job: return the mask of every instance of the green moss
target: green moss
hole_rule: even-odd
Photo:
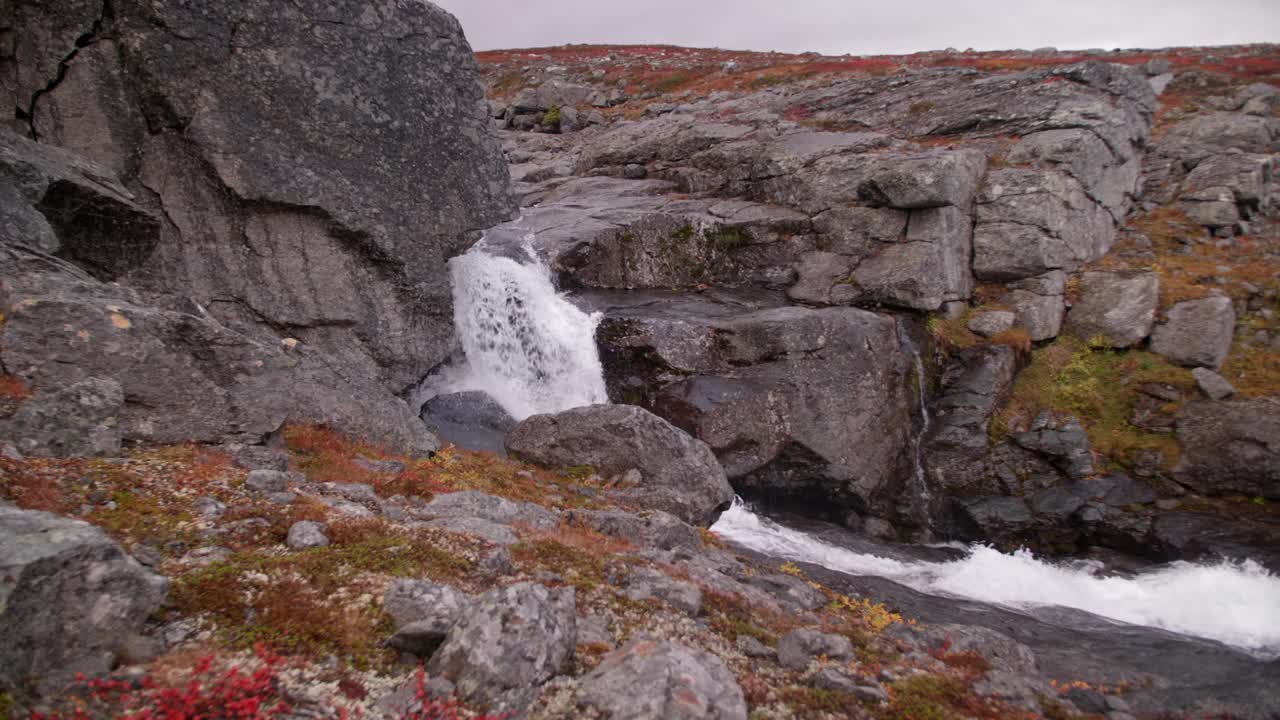
[[[952,677],[925,674],[913,676],[893,684],[892,701],[888,707],[879,713],[880,720],[951,720],[964,715],[959,710],[964,704],[967,695],[964,682]]]
[[[695,232],[695,228],[690,224],[684,224],[672,233],[672,239],[681,242],[686,242],[694,236]]]
[[[6,692],[0,692],[0,720],[9,720],[17,717],[17,703],[10,693]]]
[[[1074,415],[1080,419],[1088,432],[1093,449],[1126,467],[1143,451],[1159,451],[1168,465],[1178,460],[1178,444],[1171,433],[1154,433],[1132,425],[1130,419],[1141,394],[1138,388],[1147,383],[1167,384],[1179,388],[1185,397],[1194,397],[1195,383],[1189,371],[1149,352],[1112,350],[1068,336],[1062,336],[1052,343],[1033,352],[1031,365],[1018,375],[1010,401],[991,423],[992,440],[999,441],[1012,432],[1022,431],[1039,413],[1047,410]],[[1178,410],[1178,403],[1163,408],[1171,414]]]
[[[732,227],[722,227],[717,229],[704,231],[704,237],[712,247],[722,251],[730,251],[749,244],[750,238],[740,228]]]
[[[542,121],[543,124],[550,127],[559,128],[563,120],[563,114],[560,106],[556,105],[551,107],[543,116]]]
[[[793,687],[782,692],[783,699],[790,709],[802,718],[825,717],[827,713],[836,713],[843,717],[852,708],[860,705],[859,701],[851,694],[839,691],[807,687]]]

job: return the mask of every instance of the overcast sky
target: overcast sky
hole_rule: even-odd
[[[434,0],[460,18],[474,50],[560,45],[565,43],[656,44],[795,52],[815,51],[831,55],[901,53],[952,47],[985,50],[1052,46],[1069,49],[1280,42],[1280,0],[946,0],[536,0]]]

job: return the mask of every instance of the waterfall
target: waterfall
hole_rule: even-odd
[[[1123,622],[1154,627],[1224,642],[1268,659],[1280,657],[1280,580],[1252,560],[1211,563],[1174,562],[1131,577],[1099,576],[1097,563],[1049,564],[1023,550],[1008,555],[983,545],[971,546],[964,558],[948,562],[906,562],[848,550],[756,515],[739,499],[710,530],[738,545],[782,559],[814,563],[839,572],[884,577],[929,594],[964,598],[1019,609],[1055,606],[1071,607]]]
[[[907,331],[899,326],[900,342],[903,353],[911,358],[915,381],[915,387],[920,416],[919,426],[913,434],[911,445],[913,472],[907,483],[906,499],[911,517],[921,529],[921,542],[934,540],[933,509],[933,495],[929,485],[924,459],[924,446],[931,424],[928,406],[927,377],[923,360]]]
[[[476,390],[486,392],[517,420],[541,413],[554,413],[576,407],[608,402],[602,369],[594,337],[600,314],[581,311],[556,290],[548,267],[532,248],[534,236],[521,230],[512,236],[509,230],[519,224],[488,232],[470,251],[449,261],[456,328],[465,357],[462,363],[445,368],[427,380],[419,395],[423,400],[438,394]]]

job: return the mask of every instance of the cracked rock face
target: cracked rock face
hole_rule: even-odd
[[[158,609],[168,590],[168,580],[143,568],[100,530],[84,522],[61,518],[48,513],[22,510],[0,502],[0,637],[0,686],[16,687],[28,678],[38,678],[41,690],[53,692],[72,680],[76,673],[94,674],[107,672],[132,636],[139,632],[148,616]]]
[[[450,630],[443,643],[431,658],[426,670],[433,676],[442,676],[456,685],[459,696],[469,701],[489,703],[501,709],[516,710],[529,699],[528,692],[567,670],[572,659],[576,640],[575,592],[571,587],[552,589],[536,584],[525,582],[488,592],[477,599]]]
[[[747,716],[746,702],[734,676],[720,659],[709,653],[673,642],[640,637],[607,656],[596,669],[583,678],[578,694],[579,701],[595,708],[608,720],[646,720],[650,718],[677,720],[745,720]]]
[[[42,142],[67,148],[117,173],[139,202],[163,219],[154,252],[94,259],[101,276],[154,290],[184,294],[222,322],[271,338],[286,327],[290,336],[322,349],[349,371],[372,377],[397,393],[416,381],[449,352],[452,326],[445,260],[470,245],[480,230],[508,219],[513,211],[507,169],[489,129],[474,58],[455,18],[428,2],[378,3],[339,2],[192,4],[172,0],[115,2],[105,18],[99,2],[21,0],[14,5],[15,53],[0,76],[2,94],[33,114],[27,126]]]

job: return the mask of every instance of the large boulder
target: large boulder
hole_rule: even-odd
[[[531,691],[570,668],[576,642],[575,593],[572,587],[551,589],[541,585],[525,582],[494,590],[480,596],[448,633],[447,637],[428,663],[427,670],[432,676],[444,677],[455,684],[459,696],[469,701],[490,704],[496,709],[519,711],[531,700]]]
[[[1280,399],[1269,397],[1257,399],[1222,402],[1197,402],[1188,406],[1178,423],[1177,434],[1183,449],[1181,462],[1175,469],[1175,478],[1199,492],[1216,495],[1238,493],[1275,499],[1280,498]]]
[[[507,438],[507,449],[514,457],[544,465],[566,467],[588,465],[607,475],[620,475],[634,469],[640,472],[639,487],[614,491],[616,496],[646,508],[663,510],[693,524],[710,525],[733,499],[733,491],[715,456],[705,444],[659,417],[639,407],[623,405],[602,405],[578,408],[551,415],[537,415],[522,421]]]
[[[675,299],[609,311],[597,333],[611,399],[645,405],[709,445],[738,489],[803,502],[889,514],[896,505],[897,490],[906,467],[913,410],[910,388],[911,359],[903,352],[899,324],[891,317],[852,308],[811,309],[795,307],[757,309],[724,301]]]
[[[742,692],[733,674],[720,659],[709,653],[674,642],[640,637],[605,657],[599,665],[581,680],[577,696],[578,702],[596,709],[607,720],[646,720],[653,718],[676,720],[746,720],[747,706]]]
[[[1100,337],[1111,347],[1126,348],[1140,343],[1151,333],[1159,297],[1159,277],[1153,273],[1141,273],[1133,275],[1105,272],[1085,272],[1081,281],[1080,297],[1066,317],[1066,330],[1077,337],[1088,340]]]
[[[168,580],[143,568],[99,529],[88,524],[42,512],[26,511],[0,502],[0,637],[0,691],[26,689],[30,680],[41,693],[61,690],[77,673],[100,674],[112,669],[118,655],[142,628],[144,621],[159,608],[168,590]]]
[[[176,0],[112,2],[109,13],[81,0],[20,0],[9,7],[18,40],[0,79],[0,90],[31,114],[27,127],[44,143],[66,148],[112,171],[159,220],[159,238],[89,257],[68,253],[101,275],[153,290],[185,294],[217,320],[275,338],[280,329],[326,352],[349,372],[367,375],[399,393],[449,354],[452,328],[446,260],[474,240],[477,230],[508,219],[514,210],[505,162],[490,129],[475,60],[455,18],[427,1],[370,6],[351,0],[279,6],[260,2],[196,5]],[[75,196],[56,198],[60,207],[74,207]]]
[[[1227,297],[1210,297],[1176,303],[1167,313],[1167,320],[1156,327],[1152,337],[1151,350],[1181,365],[1220,369],[1230,352],[1235,329],[1236,316],[1232,300]]]

